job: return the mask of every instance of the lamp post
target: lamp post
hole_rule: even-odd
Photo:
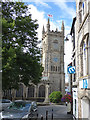
[[[72,94],[72,75],[73,74],[72,71],[69,71],[69,69],[71,69],[72,68],[72,62],[68,65],[68,68],[69,68],[68,70],[68,73],[70,78],[70,93],[71,93],[71,96],[73,98],[73,94]],[[72,99],[72,103],[71,103],[71,114],[73,114],[73,99]],[[71,68],[70,68],[71,67]]]
[[[72,74],[74,73],[71,73],[67,72],[69,73],[70,81],[70,87],[69,85],[70,88],[69,89],[72,97],[73,99],[72,88]],[[64,40],[65,42],[70,41],[69,38],[69,36],[72,36],[69,34],[67,34]],[[71,110],[71,114],[73,114],[73,101],[72,99]],[[71,66],[72,66],[72,64],[71,62],[68,66],[68,67]],[[70,68],[70,70],[71,70],[71,69]]]

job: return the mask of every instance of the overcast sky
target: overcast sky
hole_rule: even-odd
[[[73,19],[76,15],[76,4],[74,0],[61,1],[59,0],[52,0],[56,2],[47,2],[47,0],[46,1],[44,0],[33,0],[35,2],[30,1],[32,2],[30,2],[25,1],[28,3],[26,3],[31,9],[30,11],[32,15],[32,19],[37,19],[38,21],[39,26],[38,31],[38,37],[40,41],[42,37],[42,28],[44,24],[46,30],[46,26],[48,17],[47,15],[49,14],[53,16],[54,17],[50,17],[50,26],[51,30],[56,30],[57,27],[59,31],[60,29],[61,31],[61,26],[62,20],[64,21],[65,29],[65,36],[70,33],[72,23]],[[72,46],[71,41],[72,40],[65,42],[65,54],[64,58],[65,64],[65,81],[68,82],[67,66],[71,61]],[[46,2],[43,2],[41,1],[45,1]],[[68,1],[70,2],[67,2]]]

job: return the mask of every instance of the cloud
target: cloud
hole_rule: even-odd
[[[47,23],[47,21],[44,16],[45,14],[45,12],[44,11],[40,11],[33,5],[31,4],[27,6],[30,8],[31,8],[30,11],[31,15],[32,13],[32,18],[33,20],[37,19],[39,21],[37,22],[39,25],[39,27],[37,31],[38,33],[38,39],[41,40],[42,36],[42,31],[43,25],[46,25]]]
[[[43,2],[56,2],[56,0],[20,0],[19,1],[24,2],[40,2],[38,1]],[[58,2],[75,2],[75,0],[58,0]],[[19,0],[10,0],[11,1],[17,1]],[[7,1],[5,0],[4,0],[2,1]]]
[[[56,0],[19,0],[19,2],[31,2],[40,3],[44,5],[43,3],[47,4],[44,2],[56,2]],[[58,2],[61,2],[59,3],[64,2],[75,2],[75,0],[58,0]],[[18,2],[18,0],[9,0],[9,2]],[[8,0],[2,0],[2,2],[8,2]],[[47,6],[46,4],[45,6]]]
[[[39,27],[37,31],[38,33],[38,39],[41,40],[42,36],[42,29],[44,24],[45,29],[46,31],[47,19],[45,17],[46,13],[44,11],[40,11],[33,5],[31,4],[27,6],[30,8],[31,8],[30,11],[31,15],[32,13],[32,18],[33,20],[37,19],[38,21]],[[52,22],[52,18],[50,18],[50,29],[52,30],[56,30],[56,27],[59,26],[58,29],[59,31],[60,29],[60,25],[57,25],[59,24],[53,21]]]
[[[56,5],[58,5],[64,14],[63,15],[64,17],[67,16],[72,18],[76,16],[76,12],[75,9],[69,6],[67,6],[67,2],[65,2],[66,0],[63,0],[63,2],[60,2],[60,0],[55,0],[55,2],[54,2]],[[69,2],[69,1],[68,2]],[[59,2],[60,2],[60,3]]]
[[[46,3],[45,2],[42,2],[42,0],[37,0],[35,2],[37,5],[41,5],[48,8],[52,8]],[[34,1],[33,1],[34,2]]]

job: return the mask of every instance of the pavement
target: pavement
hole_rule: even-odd
[[[42,118],[45,118],[43,119],[48,118],[48,120],[52,120],[52,117],[53,119],[54,120],[73,120],[73,116],[71,114],[67,114],[67,106],[63,105],[49,105],[47,106],[38,106],[38,118],[44,117]],[[48,113],[45,112],[48,111]],[[47,113],[47,118],[46,116]],[[53,111],[52,112],[52,110],[53,110]],[[53,117],[52,116],[53,114]]]

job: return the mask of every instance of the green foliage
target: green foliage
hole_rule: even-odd
[[[24,3],[20,2],[3,2],[2,5],[2,88],[5,89],[10,89],[14,88],[16,89],[18,88],[18,84],[19,82],[23,82],[26,85],[28,85],[29,81],[31,81],[36,84],[40,81],[43,69],[40,63],[41,56],[40,54],[40,50],[37,46],[37,33],[36,31],[38,27],[37,20],[32,20],[31,15],[28,11],[30,11],[29,9]]]
[[[56,91],[52,92],[49,96],[50,100],[50,102],[56,103],[59,103],[61,100],[62,96],[61,91]]]

